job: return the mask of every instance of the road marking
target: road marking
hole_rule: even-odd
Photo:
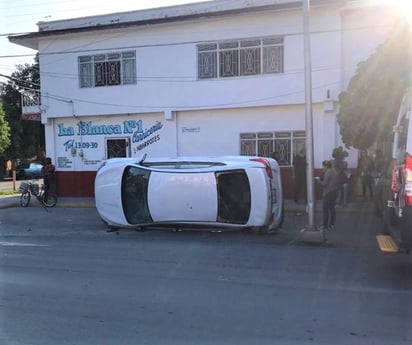
[[[6,242],[0,241],[0,246],[30,246],[45,247],[49,247],[49,245],[36,244],[32,243],[13,242]]]

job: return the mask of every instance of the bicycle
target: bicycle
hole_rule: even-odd
[[[28,207],[30,203],[31,195],[34,195],[39,202],[45,207],[54,207],[57,202],[57,198],[56,194],[50,195],[46,191],[44,184],[39,185],[38,183],[30,182],[22,182],[19,188],[19,192],[21,192],[20,201],[20,205],[23,207]]]

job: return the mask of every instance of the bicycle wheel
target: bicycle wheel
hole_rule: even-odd
[[[23,207],[28,207],[30,203],[31,195],[29,191],[26,191],[22,193],[20,199],[20,205]]]
[[[54,195],[48,195],[46,199],[46,197],[44,194],[42,198],[42,203],[47,207],[54,207],[56,205],[57,201],[57,197]]]

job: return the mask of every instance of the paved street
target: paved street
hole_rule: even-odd
[[[140,232],[129,230],[108,232],[93,208],[55,208],[47,212],[38,207],[20,208],[0,209],[0,285],[0,343],[5,345],[164,344],[370,344],[395,345],[412,343],[412,256],[382,254],[378,249],[374,239],[379,223],[372,214],[342,212],[338,214],[339,224],[335,232],[327,234],[328,242],[322,246],[306,245],[296,240],[299,230],[305,225],[306,217],[287,213],[284,230],[272,235],[261,235],[249,232],[151,231]]]

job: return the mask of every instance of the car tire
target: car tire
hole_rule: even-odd
[[[384,217],[383,216],[383,210],[382,206],[384,205],[383,202],[384,202],[383,200],[382,193],[379,193],[375,195],[374,200],[374,207],[375,215],[380,218]]]
[[[400,231],[402,244],[403,249],[408,253],[412,250],[412,208],[411,206],[403,208],[403,212],[402,217],[399,222]]]
[[[20,197],[20,205],[23,207],[28,207],[30,203],[31,196],[30,192],[26,191],[27,192],[23,192]]]

